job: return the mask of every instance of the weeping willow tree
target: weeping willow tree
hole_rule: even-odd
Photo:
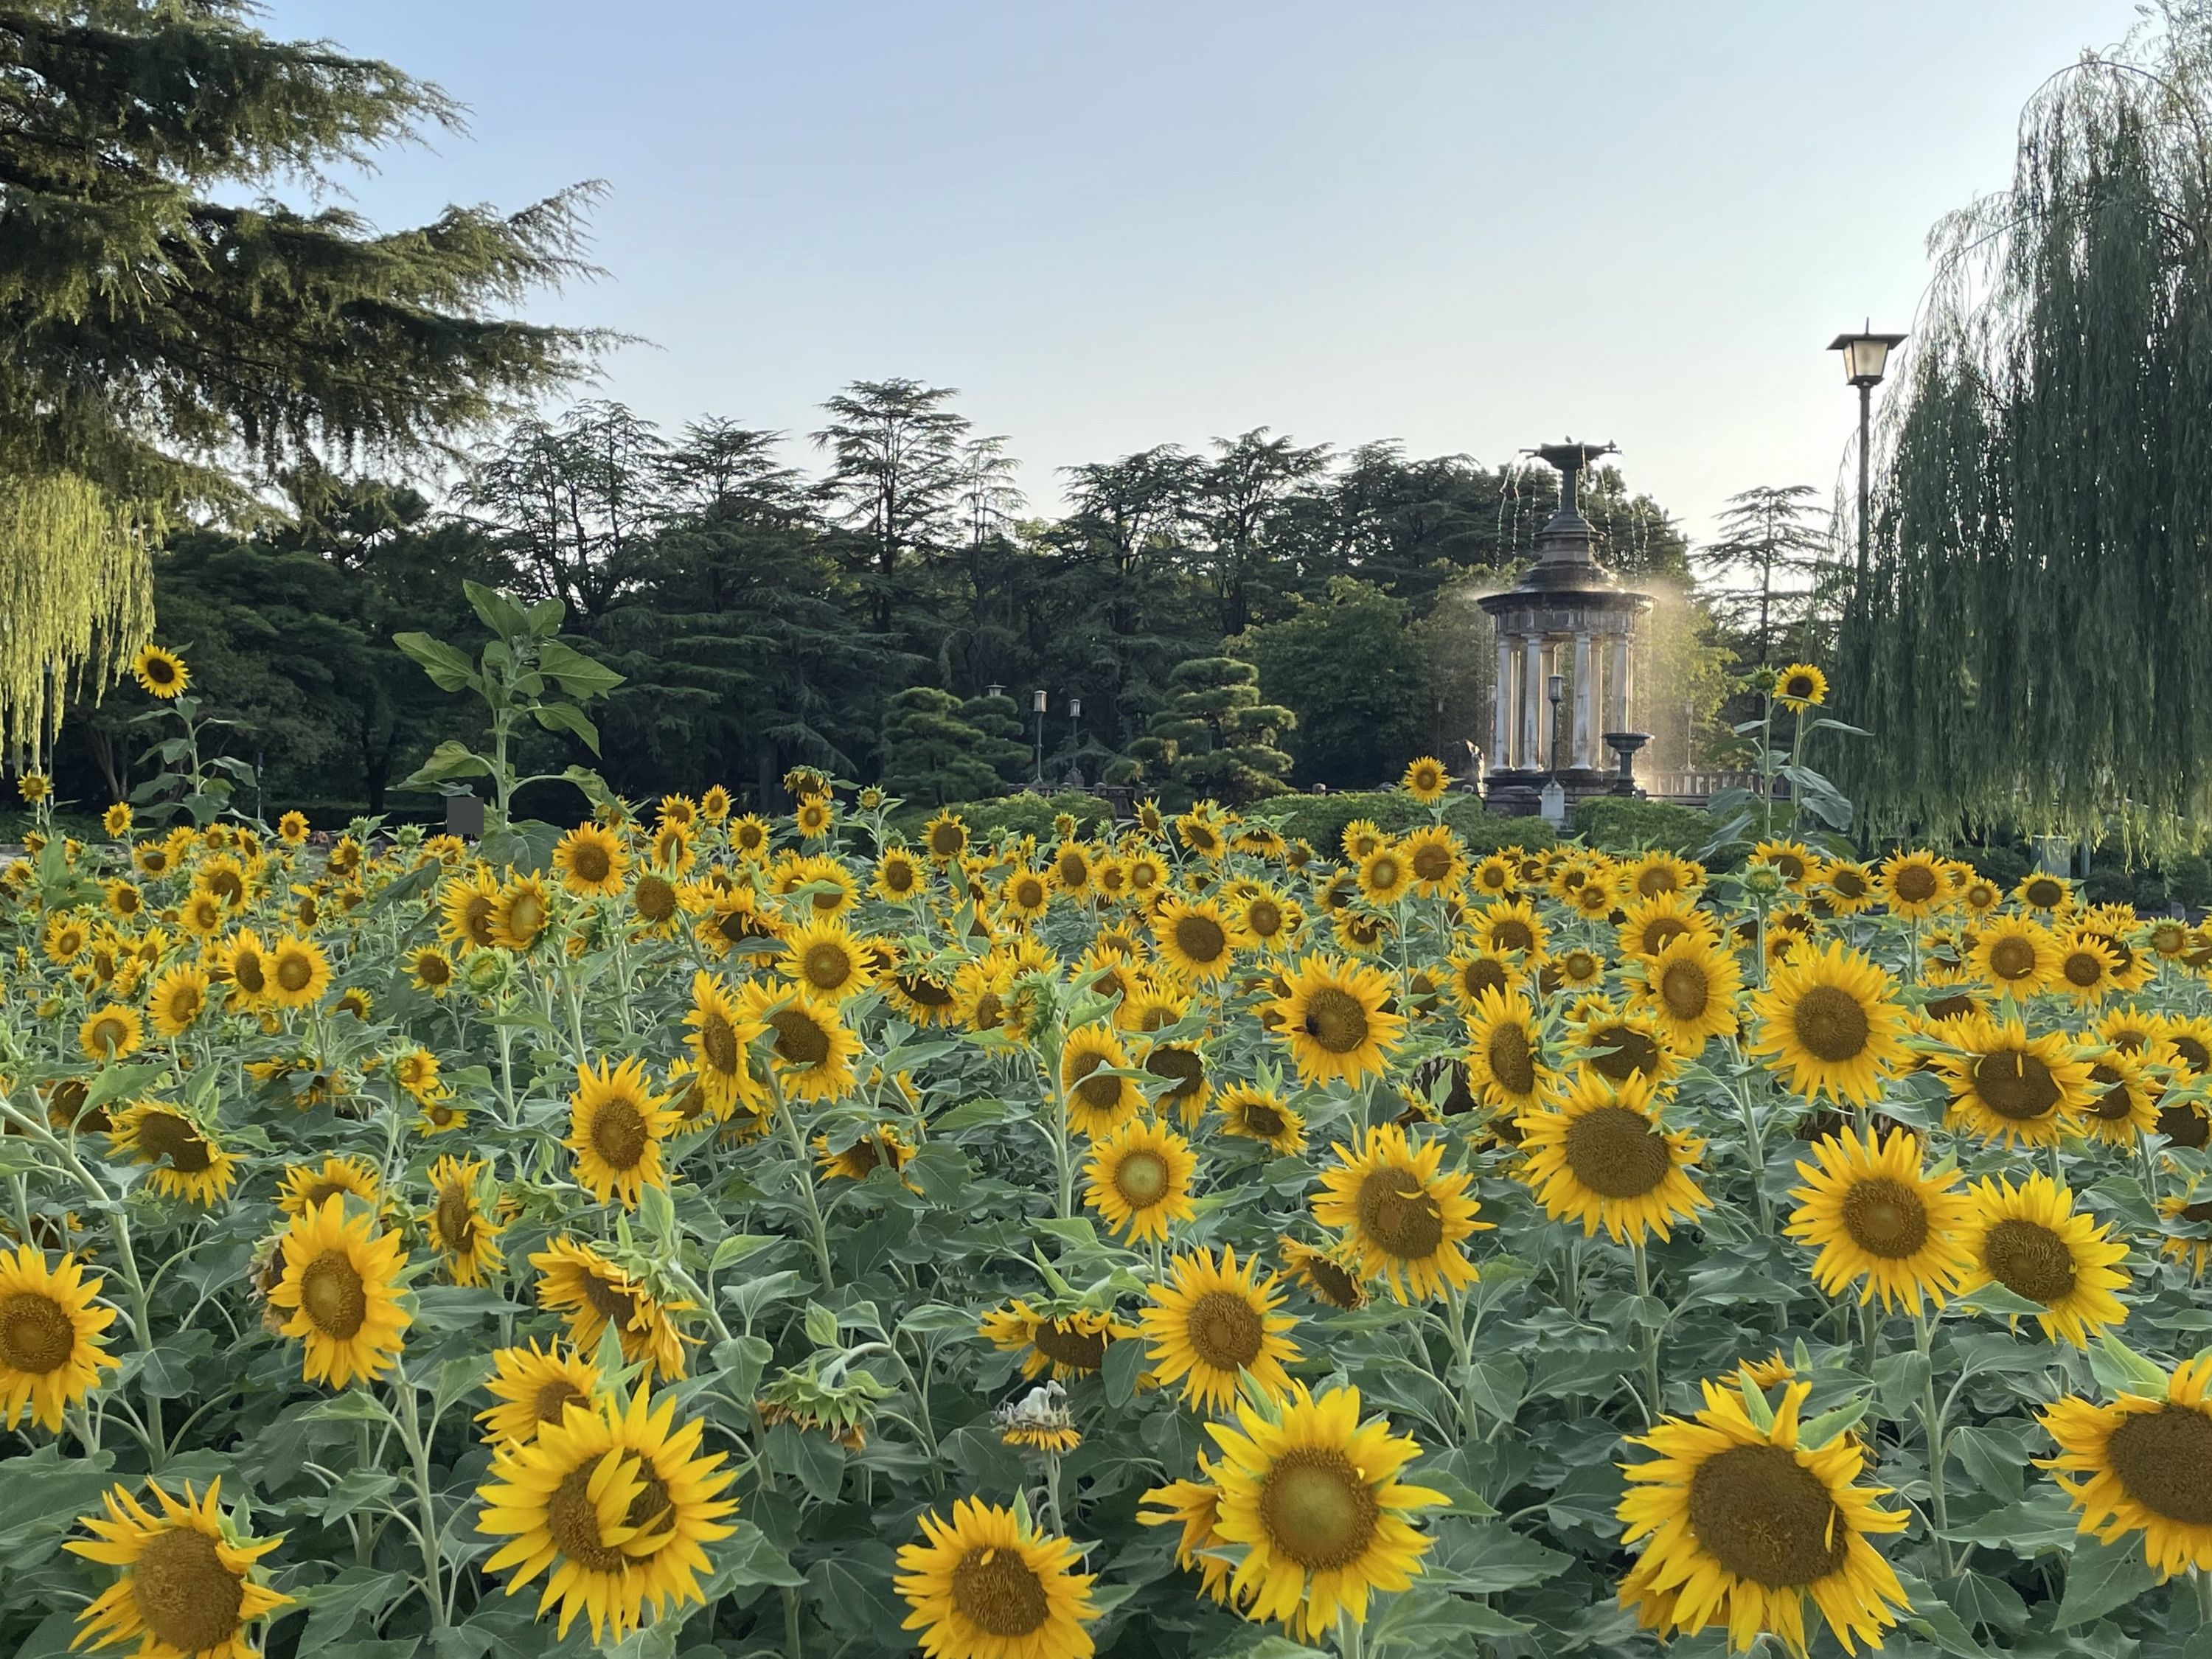
[[[1869,572],[1848,594],[1838,643],[1843,708],[1875,740],[1847,745],[1838,764],[1874,829],[1941,836],[1997,823],[2026,831],[2118,836],[2158,851],[2201,840],[2212,804],[2212,8],[2197,0],[2165,6],[2152,26],[2110,55],[2092,55],[2049,81],[2024,110],[2012,187],[1947,219],[1930,240],[1939,264],[1903,382],[1886,416]]]
[[[271,479],[323,477],[331,467],[439,453],[456,432],[489,421],[580,368],[596,337],[501,315],[525,293],[586,269],[579,260],[583,187],[507,214],[454,206],[422,227],[381,231],[340,206],[289,207],[274,191],[288,185],[326,199],[336,173],[371,165],[380,149],[459,121],[445,94],[385,64],[261,33],[248,0],[0,0],[0,751],[53,729],[57,701],[76,682],[97,690],[150,627],[145,533],[177,509],[236,513],[263,504]]]
[[[0,478],[0,755],[38,755],[54,737],[62,707],[80,685],[101,686],[118,675],[135,648],[150,635],[154,621],[152,580],[147,556],[148,528],[95,485],[74,473]]]

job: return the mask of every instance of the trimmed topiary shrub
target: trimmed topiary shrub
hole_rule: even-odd
[[[1064,791],[1048,799],[1027,791],[1009,797],[953,804],[944,809],[961,816],[975,836],[988,840],[1002,832],[1033,836],[1042,841],[1052,839],[1055,816],[1064,811],[1076,817],[1079,834],[1089,835],[1112,823],[1115,811],[1108,800],[1086,792]],[[892,826],[910,839],[918,839],[921,828],[938,809],[909,803],[893,815]]]
[[[1713,821],[1704,811],[1671,803],[1628,797],[1592,796],[1577,802],[1573,819],[1576,833],[1591,846],[1618,854],[1659,849],[1692,858],[1714,832]]]
[[[1402,834],[1431,823],[1431,811],[1403,792],[1396,790],[1310,795],[1279,799],[1247,811],[1246,817],[1271,823],[1288,838],[1304,840],[1317,850],[1336,856],[1344,828],[1355,820],[1368,819],[1391,834]],[[1511,844],[1529,848],[1549,847],[1557,838],[1546,821],[1536,817],[1504,817],[1489,812],[1479,797],[1455,794],[1446,805],[1445,821],[1463,840],[1471,852],[1480,854]]]

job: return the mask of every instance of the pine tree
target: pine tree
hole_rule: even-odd
[[[1747,663],[1764,666],[1772,663],[1790,629],[1806,617],[1828,535],[1814,505],[1816,493],[1810,486],[1755,487],[1731,496],[1719,519],[1720,537],[1698,552],[1695,563],[1719,584],[1717,607],[1745,642],[1740,654]]]
[[[1004,788],[1018,791],[1029,786],[1034,767],[1032,745],[1025,742],[1018,706],[1010,696],[985,694],[960,703],[958,717],[976,730],[983,741],[977,752],[995,770]]]
[[[1297,719],[1290,708],[1261,702],[1256,669],[1250,664],[1224,656],[1188,659],[1170,672],[1168,701],[1149,720],[1146,733],[1129,746],[1146,781],[1171,781],[1180,793],[1238,805],[1286,792],[1282,778],[1291,764],[1291,757],[1274,744],[1279,733],[1294,727]]]
[[[267,196],[287,179],[318,185],[427,127],[454,127],[459,110],[440,90],[380,62],[346,58],[318,43],[281,43],[250,26],[244,0],[0,0],[0,79],[8,89],[0,132],[0,595],[11,625],[0,632],[0,746],[37,741],[72,677],[105,684],[151,625],[145,550],[169,513],[184,503],[239,502],[259,483],[331,460],[416,455],[574,371],[592,337],[500,317],[500,305],[576,271],[581,187],[504,217],[483,208],[450,208],[429,226],[385,233],[337,206],[301,212]]]
[[[882,735],[883,763],[881,780],[886,790],[908,800],[934,805],[992,797],[1000,792],[1000,776],[986,753],[993,741],[961,717],[960,700],[939,688],[915,686],[899,692],[887,701]]]

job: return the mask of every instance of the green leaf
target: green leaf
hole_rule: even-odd
[[[726,1236],[716,1244],[709,1261],[709,1272],[718,1273],[725,1268],[761,1251],[786,1242],[781,1235],[757,1235],[740,1233]]]
[[[1952,1431],[1946,1443],[1981,1490],[2011,1502],[2019,1502],[2025,1495],[2028,1449],[2019,1436],[1995,1425],[1972,1425]]]
[[[2130,1601],[2153,1587],[2157,1578],[2134,1540],[2124,1546],[2106,1546],[2086,1536],[2077,1540],[2067,1574],[2064,1594],[2053,1621],[2057,1628],[2091,1622]]]
[[[559,684],[567,694],[583,702],[604,695],[626,683],[626,677],[557,640],[547,639],[538,647],[538,665],[541,672]]]
[[[471,580],[463,580],[464,593],[480,621],[493,635],[504,641],[528,637],[532,632],[530,614],[506,595]]]
[[[1574,1559],[1513,1530],[1502,1521],[1474,1522],[1447,1520],[1436,1524],[1437,1547],[1426,1565],[1455,1589],[1475,1594],[1486,1594],[1547,1581],[1568,1568]]]
[[[1102,1369],[1109,1403],[1117,1407],[1126,1405],[1133,1398],[1139,1379],[1146,1367],[1146,1345],[1133,1339],[1111,1341],[1107,1346]]]
[[[456,692],[479,686],[471,660],[456,648],[424,633],[404,632],[393,635],[392,644],[423,669],[429,678],[443,691]]]
[[[366,1506],[381,1502],[398,1489],[398,1478],[387,1471],[374,1468],[349,1470],[323,1497],[320,1513],[325,1523],[333,1523]]]
[[[930,1121],[932,1134],[951,1134],[971,1128],[997,1124],[1006,1120],[1010,1109],[1005,1101],[987,1097],[967,1101]]]
[[[777,1423],[768,1437],[769,1462],[779,1473],[796,1477],[810,1494],[826,1502],[835,1501],[840,1493],[845,1455],[842,1447],[824,1434],[804,1431],[790,1421]]]
[[[381,1612],[405,1593],[408,1581],[404,1575],[356,1565],[345,1569],[337,1578],[325,1583],[303,1586],[290,1593],[310,1611],[308,1620],[299,1643],[301,1651],[315,1653],[327,1643],[347,1635],[363,1612]]]
[[[798,1587],[805,1578],[756,1524],[740,1520],[732,1538],[710,1548],[715,1567],[706,1590],[709,1603],[719,1595],[745,1586]]]
[[[1929,1357],[1912,1349],[1883,1357],[1873,1365],[1872,1375],[1885,1418],[1899,1420],[1920,1405],[1931,1371]]]
[[[469,777],[490,775],[492,766],[455,738],[441,742],[421,767],[396,787],[417,793],[434,791],[439,785]]]
[[[527,607],[527,616],[531,635],[540,640],[550,639],[559,632],[566,616],[565,605],[556,596],[538,601]]]
[[[550,702],[534,706],[530,711],[538,725],[547,730],[564,730],[578,737],[595,756],[600,752],[599,732],[595,724],[572,703]]]
[[[1418,1583],[1409,1590],[1383,1599],[1378,1616],[1374,1617],[1366,1646],[1370,1654],[1399,1653],[1453,1655],[1472,1653],[1478,1640],[1522,1636],[1533,1627],[1478,1601],[1454,1595],[1432,1586]]]
[[[2100,1386],[2111,1395],[2130,1394],[2164,1400],[2167,1387],[2167,1375],[2165,1370],[2109,1333],[2102,1335],[2089,1353],[2091,1369]]]
[[[1911,1605],[1905,1623],[1948,1653],[1959,1656],[1959,1659],[1986,1659],[1985,1650],[1977,1644],[1957,1611],[1923,1581],[1904,1573],[1899,1574],[1899,1585],[1906,1591]]]

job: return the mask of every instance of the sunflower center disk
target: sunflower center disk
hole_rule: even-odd
[[[553,1543],[569,1561],[594,1572],[612,1573],[622,1571],[629,1558],[605,1542],[599,1531],[597,1509],[589,1490],[592,1479],[605,1454],[594,1455],[564,1476],[547,1502],[546,1530]]]
[[[288,993],[296,994],[304,990],[311,981],[313,975],[313,966],[301,954],[288,953],[278,959],[276,975],[279,987]]]
[[[605,850],[595,843],[585,842],[576,847],[572,856],[572,867],[578,877],[586,883],[595,884],[605,881],[611,872],[611,863]]]
[[[1427,1257],[1443,1243],[1444,1230],[1440,1209],[1415,1172],[1385,1168],[1367,1175],[1358,1190],[1354,1204],[1361,1233],[1391,1255],[1407,1260]]]
[[[1692,1479],[1689,1498],[1689,1522],[1699,1545],[1729,1572],[1771,1589],[1802,1588],[1841,1569],[1846,1559],[1849,1533],[1824,1484],[1784,1449],[1768,1444],[1734,1447],[1703,1462]]]
[[[1217,960],[1226,950],[1226,937],[1219,925],[1206,916],[1193,915],[1182,918],[1175,926],[1174,937],[1178,948],[1194,962],[1203,964]]]
[[[1358,1000],[1340,988],[1324,987],[1314,992],[1308,1000],[1303,1024],[1307,1036],[1329,1053],[1341,1054],[1356,1051],[1367,1042],[1370,1027],[1366,1011]]]
[[[1661,976],[1660,994],[1664,1006],[1675,1018],[1686,1021],[1703,1018],[1711,1002],[1711,981],[1705,969],[1694,963],[1679,962],[1670,964]]]
[[[657,923],[666,921],[674,915],[677,906],[677,896],[673,886],[664,878],[656,875],[647,875],[639,878],[634,894],[634,903],[638,915],[646,921]]]
[[[1672,1155],[1663,1135],[1642,1114],[1625,1106],[1605,1106],[1576,1117],[1566,1131],[1563,1147],[1567,1165],[1580,1183],[1607,1199],[1627,1200],[1646,1195],[1664,1182],[1672,1165]]]
[[[2016,1121],[2033,1121],[2048,1114],[2059,1102],[2062,1092],[2044,1061],[2037,1055],[2020,1051],[2009,1050],[1982,1056],[1973,1063],[1972,1076],[1976,1091],[1990,1109],[2004,1118]]]
[[[1452,861],[1449,850],[1440,846],[1428,844],[1419,848],[1413,856],[1413,866],[1416,878],[1431,883],[1442,881],[1450,874]]]
[[[76,1337],[74,1324],[64,1310],[50,1297],[33,1291],[14,1293],[0,1304],[0,1363],[15,1371],[43,1375],[60,1368],[74,1351]]]
[[[2192,1103],[2185,1102],[2160,1107],[2155,1124],[2156,1132],[2179,1146],[2190,1148],[2203,1148],[2212,1138],[2212,1119],[2209,1119]]]
[[[2130,1498],[2165,1519],[2191,1526],[2212,1525],[2212,1419],[2191,1407],[2167,1404],[2154,1412],[2127,1414],[2112,1431],[2106,1443],[2106,1460]]]
[[[356,1336],[365,1320],[367,1302],[362,1279],[343,1251],[325,1251],[309,1263],[301,1277],[301,1304],[318,1329],[335,1340],[344,1340]]]
[[[2172,1042],[2175,1051],[2193,1073],[2201,1073],[2212,1067],[2212,1051],[2197,1038],[2185,1035],[2174,1037]]]
[[[984,1547],[969,1551],[954,1568],[951,1577],[954,1606],[981,1630],[1000,1638],[1021,1638],[1039,1629],[1050,1617],[1050,1603],[1042,1583],[1018,1553],[1002,1548]]]
[[[649,1140],[646,1121],[633,1103],[615,1097],[603,1102],[592,1119],[591,1143],[600,1158],[615,1170],[626,1170],[637,1167]]]
[[[2133,1102],[2130,1092],[2124,1086],[2124,1077],[2117,1068],[2100,1061],[2092,1067],[2090,1080],[2102,1091],[2094,1100],[2092,1115],[2104,1121],[2124,1121],[2133,1115]]]
[[[2036,965],[2036,953],[2032,945],[2026,939],[2014,936],[2002,939],[1992,947],[1990,960],[1992,970],[2000,978],[2011,982],[2033,976]]]
[[[1137,1152],[1122,1158],[1114,1172],[1114,1183],[1118,1193],[1127,1201],[1139,1207],[1157,1204],[1165,1193],[1169,1183],[1169,1170],[1164,1159],[1150,1152]]]
[[[2074,1290],[2077,1273],[2066,1241],[2051,1229],[2023,1219],[2006,1218],[1991,1226],[1983,1249],[1987,1269],[2008,1289],[2028,1299],[2051,1305],[2062,1299]]]
[[[586,1395],[567,1379],[556,1379],[541,1385],[533,1398],[532,1409],[538,1422],[558,1425],[564,1421],[566,1407],[571,1403],[588,1403]]]
[[[1252,931],[1264,938],[1272,937],[1280,931],[1283,923],[1282,912],[1272,901],[1258,900],[1248,908],[1246,920]]]
[[[175,1525],[148,1539],[131,1570],[131,1594],[138,1613],[151,1635],[186,1655],[220,1646],[236,1633],[245,1592],[242,1579],[222,1563],[216,1540],[194,1528]]]
[[[1186,1324],[1191,1347],[1203,1363],[1218,1370],[1243,1370],[1261,1353],[1265,1331],[1261,1316],[1244,1297],[1225,1291],[1214,1291],[1200,1297],[1191,1309]]]
[[[1085,1106],[1101,1110],[1112,1109],[1121,1098],[1122,1079],[1109,1072],[1102,1073],[1101,1068],[1107,1065],[1107,1056],[1094,1054],[1079,1055],[1071,1063],[1071,1071],[1079,1079],[1074,1091]]]
[[[2081,951],[2069,954],[2063,960],[2063,975],[2068,982],[2077,988],[2087,988],[2097,985],[2104,976],[2104,963],[2094,953]]]
[[[1793,1011],[1792,1023],[1798,1042],[1819,1060],[1838,1064],[1856,1058],[1866,1048],[1872,1030],[1865,1009],[1848,991],[1835,986],[1814,986],[1801,997]]]
[[[206,1141],[184,1120],[168,1113],[155,1113],[143,1119],[139,1135],[140,1144],[157,1159],[166,1157],[173,1168],[185,1173],[200,1173],[210,1168],[211,1160]]]
[[[1055,1363],[1084,1371],[1096,1371],[1102,1365],[1107,1340],[1102,1333],[1086,1333],[1062,1322],[1047,1320],[1039,1324],[1031,1340],[1037,1352]]]
[[[1340,1451],[1300,1447],[1284,1453],[1267,1477],[1260,1496],[1260,1514],[1271,1547],[1311,1572],[1345,1567],[1364,1554],[1376,1532],[1380,1510],[1370,1491]]]
[[[632,1293],[595,1275],[586,1275],[583,1288],[585,1299],[601,1317],[611,1322],[620,1330],[628,1330],[636,1316],[637,1309],[635,1299]]]
[[[804,962],[804,975],[810,983],[822,990],[833,990],[842,986],[852,973],[852,965],[844,951],[831,944],[817,944],[808,951]]]
[[[1915,865],[1905,867],[1899,872],[1895,884],[1895,890],[1899,897],[1911,903],[1922,903],[1934,897],[1938,889],[1938,878],[1935,872],[1922,866]]]
[[[1515,951],[1526,951],[1533,949],[1535,942],[1533,931],[1526,922],[1517,918],[1508,917],[1492,925],[1490,936],[1492,948]]]
[[[1610,1025],[1592,1031],[1584,1044],[1595,1069],[1613,1082],[1620,1083],[1635,1074],[1654,1075],[1659,1067],[1660,1049],[1652,1036],[1627,1026]]]
[[[1462,984],[1470,997],[1479,1000],[1484,992],[1493,989],[1504,991],[1508,983],[1504,967],[1495,961],[1484,958],[1471,963],[1462,973]]]
[[[1204,1081],[1204,1066],[1198,1055],[1189,1049],[1171,1046],[1155,1048],[1144,1060],[1144,1069],[1153,1075],[1175,1080],[1176,1086],[1167,1091],[1164,1098],[1178,1100],[1195,1093]]]
[[[1926,1207],[1918,1194],[1904,1183],[1885,1177],[1856,1182],[1842,1200],[1841,1213],[1844,1224],[1852,1241],[1869,1255],[1887,1259],[1900,1259],[1911,1256],[1923,1246],[1929,1231]]]
[[[1280,1114],[1272,1106],[1263,1103],[1247,1103],[1243,1111],[1244,1126],[1249,1133],[1258,1138],[1269,1139],[1280,1135],[1286,1126]]]
[[[739,1054],[734,1030],[727,1019],[718,1012],[710,1011],[705,1014],[699,1025],[701,1047],[710,1066],[717,1072],[727,1075],[734,1074],[738,1069]]]
[[[458,1254],[466,1254],[473,1248],[475,1223],[466,1191],[459,1185],[450,1185],[440,1193],[434,1218],[441,1238],[448,1249]]]
[[[825,1061],[831,1049],[829,1036],[820,1024],[801,1009],[786,1006],[769,1016],[769,1022],[775,1033],[774,1047],[778,1058],[788,1064],[811,1066]]]

